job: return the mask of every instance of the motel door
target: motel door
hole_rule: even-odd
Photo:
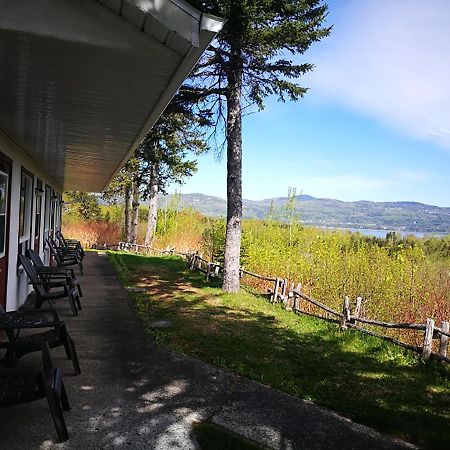
[[[6,299],[7,285],[8,265],[9,231],[10,188],[11,168],[11,161],[0,152],[0,303],[6,310]]]

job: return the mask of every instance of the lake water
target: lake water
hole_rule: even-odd
[[[353,233],[357,232],[363,235],[367,236],[371,236],[379,238],[385,238],[387,233],[394,231],[398,235],[403,236],[411,235],[415,236],[419,238],[425,237],[442,237],[447,234],[441,233],[430,233],[407,231],[385,230],[364,229],[350,228],[334,228],[324,227],[322,228],[333,230],[331,229],[335,229],[343,231],[349,231]]]

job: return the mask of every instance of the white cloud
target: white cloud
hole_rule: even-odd
[[[311,77],[310,85],[315,93],[370,115],[414,138],[430,141],[450,150],[450,34],[449,30],[450,16],[450,2],[446,0],[425,1],[421,0],[352,0],[342,7],[342,3],[336,2],[335,22],[332,36],[319,45],[315,60],[316,68]]]

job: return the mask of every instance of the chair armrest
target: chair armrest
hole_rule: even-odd
[[[43,313],[46,314],[51,314],[53,317],[53,321],[56,322],[63,323],[59,317],[58,312],[55,308],[40,308],[38,311],[34,308],[26,308],[22,307],[18,310],[24,312],[38,315]]]
[[[68,286],[66,281],[57,281],[53,282],[51,281],[41,282],[37,281],[39,282],[33,281],[35,282],[31,282],[28,284],[43,286],[44,288],[49,287],[47,288],[58,287],[66,287]]]
[[[54,315],[53,320],[49,319],[46,315],[39,311],[22,310],[15,313],[6,313],[6,316],[0,317],[0,328],[5,330],[10,340],[12,336],[8,335],[8,331],[23,329],[44,328],[54,328],[57,330],[64,326],[64,322],[61,321],[57,315]]]

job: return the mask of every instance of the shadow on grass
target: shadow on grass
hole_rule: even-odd
[[[263,448],[255,443],[249,441],[214,424],[207,422],[202,422],[194,425],[194,432],[197,440],[202,450],[263,450]]]
[[[123,255],[122,260],[133,274],[130,278],[142,284],[148,283],[150,291],[131,295],[135,306],[144,323],[161,318],[171,319],[174,327],[166,329],[148,329],[155,341],[214,364],[228,368],[255,380],[327,407],[356,421],[373,427],[381,431],[430,448],[450,448],[450,370],[436,363],[424,364],[406,351],[376,338],[364,335],[352,330],[340,333],[335,325],[306,316],[297,316],[250,294],[229,295],[208,285],[200,274],[188,271],[183,260],[172,258],[158,258]]]

